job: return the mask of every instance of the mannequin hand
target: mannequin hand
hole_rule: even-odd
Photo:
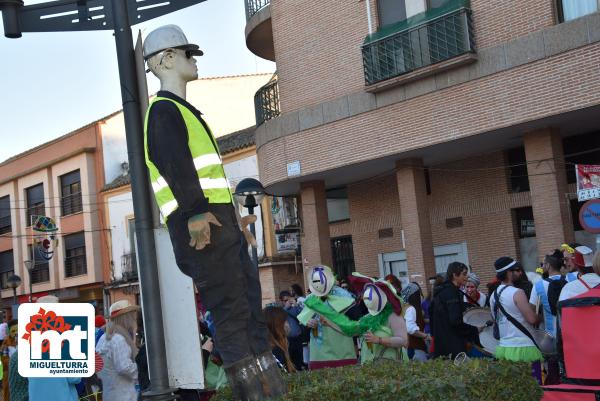
[[[209,212],[204,213],[193,216],[188,220],[188,228],[191,239],[189,245],[197,250],[202,250],[210,243],[211,233],[210,224],[213,224],[217,226],[221,226],[221,224],[213,214]]]
[[[257,215],[248,215],[243,217],[242,216],[240,223],[243,234],[247,242],[247,243],[256,248],[257,247],[257,243],[255,238],[248,228],[249,225],[255,223],[257,219]]]
[[[375,344],[379,342],[379,337],[369,332],[364,335],[365,340],[370,343],[374,343]]]

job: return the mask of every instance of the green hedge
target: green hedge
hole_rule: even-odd
[[[456,367],[452,362],[445,360],[436,360],[423,363],[404,363],[384,362],[367,365],[298,373],[285,376],[289,386],[289,393],[280,400],[293,401],[347,401],[351,400],[366,401],[456,401],[539,401],[542,397],[542,390],[531,376],[530,365],[500,361],[475,359]],[[213,401],[231,401],[231,393],[228,387],[213,397]]]

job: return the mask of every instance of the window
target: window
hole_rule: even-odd
[[[62,216],[78,213],[82,211],[82,197],[81,190],[80,171],[76,170],[60,177],[61,187],[61,198]]]
[[[86,250],[85,245],[85,237],[83,232],[72,234],[64,237],[66,259],[65,260],[65,277],[73,277],[87,274]]]
[[[336,275],[339,279],[345,279],[355,271],[355,263],[354,259],[352,238],[350,235],[345,237],[340,237],[331,239],[331,244],[333,263],[333,268]]]
[[[575,183],[576,179],[575,168],[574,164],[588,164],[595,165],[600,164],[600,132],[594,132],[586,134],[568,137],[563,139],[563,148],[566,165],[567,181],[569,183]]]
[[[514,216],[514,220],[516,224],[516,231],[519,238],[523,238],[534,237],[536,236],[534,219],[532,207],[525,207],[513,209]]]
[[[328,218],[329,223],[346,220],[350,219],[349,206],[347,191],[345,187],[343,188],[331,189],[326,191],[327,204]]]
[[[45,215],[45,210],[44,193],[43,184],[39,184],[37,185],[26,189],[27,207],[27,218],[26,225],[28,228],[31,224],[31,220],[32,216]]]
[[[405,20],[415,15],[426,11],[427,10],[438,8],[445,6],[453,0],[378,0],[378,13],[380,26],[385,26],[397,22]]]
[[[11,217],[10,196],[5,196],[0,198],[0,234],[10,233],[12,231],[11,222]]]
[[[562,22],[569,21],[595,12],[599,10],[600,6],[600,0],[558,0],[558,6],[559,20]]]
[[[7,289],[8,287],[8,278],[14,274],[14,266],[13,251],[11,250],[0,253],[0,286],[2,290]]]
[[[40,253],[36,251],[36,255],[32,255],[32,247],[33,246],[29,245],[27,258],[31,260],[35,259],[35,264],[31,271],[31,280],[32,284],[36,284],[50,281],[49,272],[49,264],[47,260],[43,259]]]
[[[511,149],[506,151],[505,156],[508,169],[509,191],[513,193],[520,192],[525,192],[530,190],[527,168],[526,156],[524,147]]]

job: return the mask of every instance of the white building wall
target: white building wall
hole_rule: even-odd
[[[113,271],[111,275],[116,280],[122,279],[122,269],[121,262],[122,256],[131,253],[130,244],[130,236],[135,234],[129,232],[128,224],[128,220],[134,216],[133,207],[132,196],[131,192],[114,195],[116,196],[107,197],[107,204],[109,219],[109,227],[111,235],[111,256]]]

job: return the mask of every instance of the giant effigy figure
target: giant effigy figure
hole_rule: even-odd
[[[276,361],[271,352],[266,325],[261,309],[261,291],[258,273],[247,252],[248,244],[238,222],[238,216],[233,204],[233,199],[216,141],[199,111],[186,100],[186,84],[198,78],[196,56],[204,55],[197,45],[190,44],[179,26],[166,25],[151,32],[144,42],[143,51],[149,70],[160,80],[161,89],[149,105],[145,121],[145,143],[146,161],[154,194],[162,215],[166,220],[177,264],[181,271],[193,279],[206,309],[212,313],[216,330],[216,344],[235,397],[240,400],[260,400],[282,395],[285,389]]]

